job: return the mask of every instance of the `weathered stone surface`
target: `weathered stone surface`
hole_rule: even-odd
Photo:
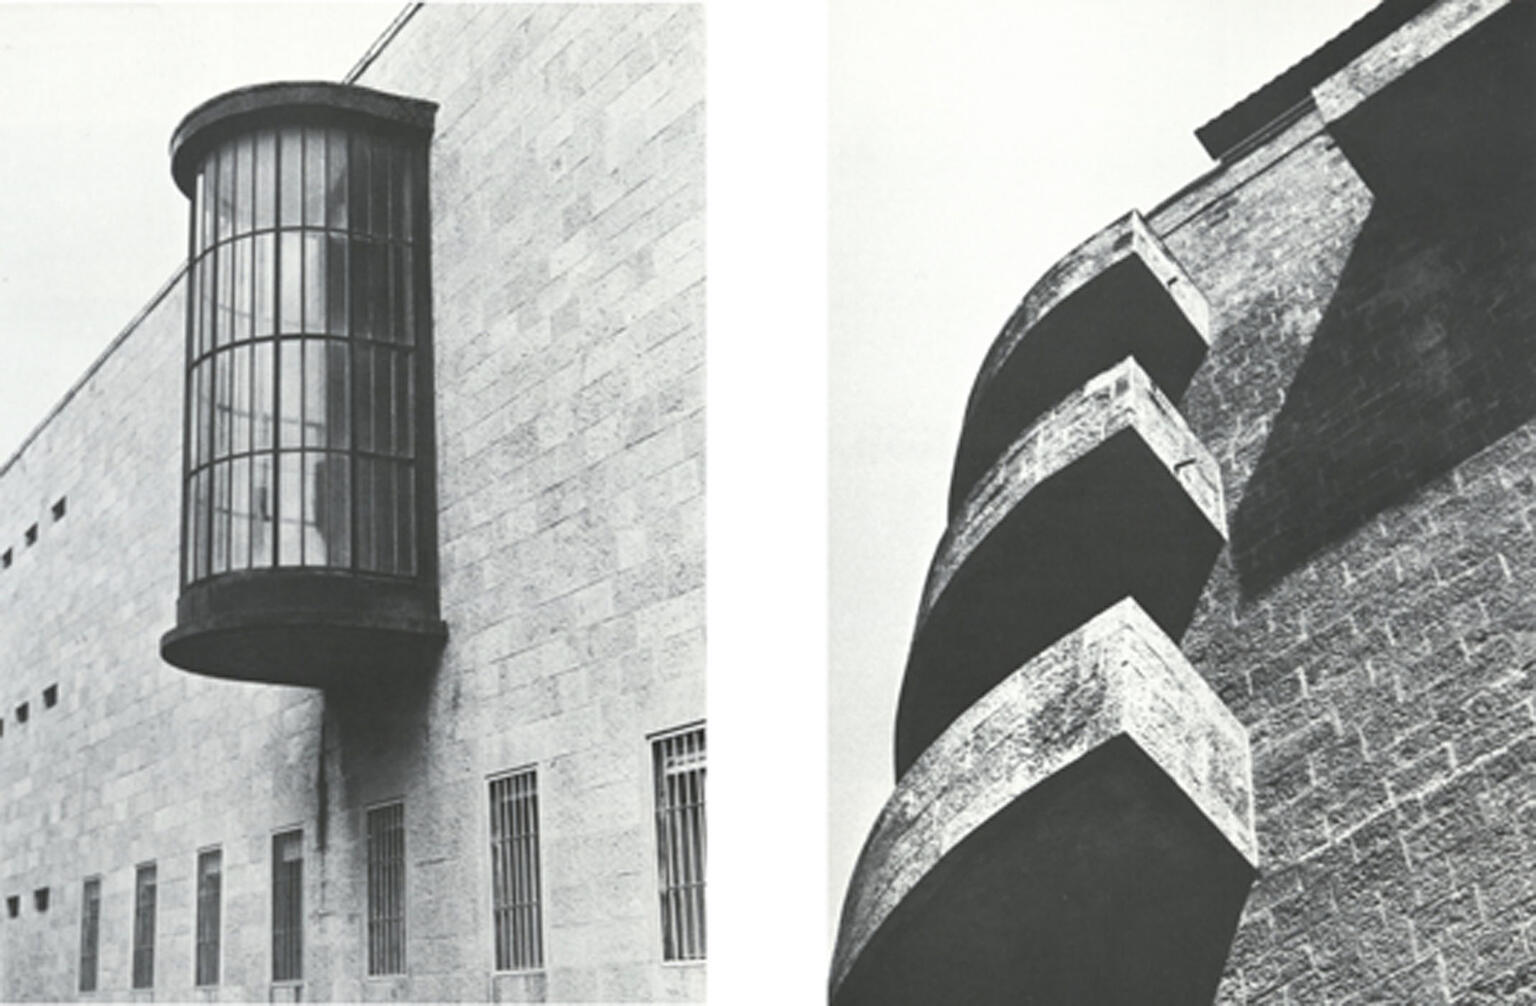
[[[902,778],[867,842],[845,902],[831,981],[836,1004],[930,1002],[1188,1002],[1191,990],[1213,991],[1258,854],[1252,823],[1251,772],[1245,731],[1135,601],[1125,598],[1009,676],[956,719]]]
[[[1205,354],[1210,333],[1207,302],[1138,213],[1132,211],[1075,248],[1033,286],[990,348],[970,396],[951,483],[949,506],[952,519],[978,481],[1025,427],[1089,378],[1127,356],[1133,356],[1166,396],[1177,401]]]
[[[1216,465],[1135,360],[1126,359],[1088,382],[1025,432],[978,486],[939,545],[925,589],[898,710],[896,756],[898,776],[968,704],[1045,647],[1120,597],[1131,595],[1175,638],[1183,631],[1224,538],[1225,519]]]

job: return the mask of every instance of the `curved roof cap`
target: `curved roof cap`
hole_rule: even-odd
[[[173,134],[170,146],[173,176],[180,190],[191,198],[196,173],[206,152],[225,137],[267,125],[301,122],[349,122],[376,125],[403,131],[431,134],[437,104],[352,85],[320,81],[301,82],[276,82],[239,88],[207,100],[185,115]]]

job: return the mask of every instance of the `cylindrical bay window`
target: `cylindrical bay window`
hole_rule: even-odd
[[[272,84],[229,93],[202,105],[184,120],[173,139],[173,175],[191,201],[181,578],[178,624],[161,643],[172,664],[220,676],[319,684],[428,663],[444,635],[437,608],[426,153],[435,105],[343,84]]]

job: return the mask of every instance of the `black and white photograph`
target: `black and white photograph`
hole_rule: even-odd
[[[834,1006],[952,1003],[1121,1004],[1522,1003],[1536,1001],[1536,634],[1536,272],[1535,4],[1470,0],[1253,3],[911,4],[834,0],[830,34],[828,993]]]
[[[703,1001],[707,993],[704,587],[704,17],[700,5],[7,5],[0,6],[0,324],[5,352],[0,438],[0,1001]]]

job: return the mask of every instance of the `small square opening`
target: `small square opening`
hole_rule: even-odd
[[[24,702],[15,708],[15,717],[18,723],[27,723],[29,716],[29,703]]]
[[[33,894],[35,910],[39,912],[46,912],[49,906],[49,901],[50,889],[47,887],[42,887],[34,890]]]
[[[57,684],[52,684],[43,689],[42,695],[45,708],[52,708],[57,705],[58,697],[58,688]]]

